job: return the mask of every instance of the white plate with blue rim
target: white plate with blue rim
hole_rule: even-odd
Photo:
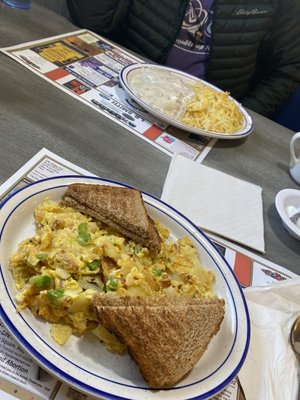
[[[169,107],[168,111],[164,111],[164,107],[157,106],[156,100],[153,102],[149,100],[148,89],[146,96],[141,96],[134,82],[140,75],[144,79],[149,74],[147,83],[147,87],[151,90],[151,82],[153,79],[152,73],[162,72],[165,75],[159,88],[154,89],[153,96],[156,99],[163,96],[170,98],[173,92],[176,97],[176,90],[172,86],[176,85],[175,79],[181,87],[181,82],[186,88],[193,85],[198,81],[218,92],[223,92],[221,89],[203,80],[191,75],[175,69],[150,63],[134,63],[123,68],[119,75],[119,79],[122,86],[129,96],[147,111],[162,121],[170,125],[185,131],[198,135],[221,139],[227,139],[231,140],[244,138],[252,132],[254,127],[252,118],[242,105],[230,96],[242,114],[243,120],[243,125],[239,130],[233,133],[222,133],[200,129],[182,122],[177,115],[175,116],[170,113],[174,103],[168,101]],[[183,96],[179,95],[176,100],[178,104]],[[169,80],[169,82],[164,82]]]
[[[14,193],[4,201],[1,208],[0,223],[0,318],[14,338],[40,366],[60,380],[82,392],[103,399],[170,400],[207,399],[215,395],[222,390],[235,378],[243,364],[248,351],[250,336],[250,323],[246,302],[240,286],[232,270],[224,258],[207,236],[185,217],[170,206],[146,193],[142,193],[147,210],[151,217],[158,220],[168,228],[174,238],[189,236],[195,245],[204,266],[215,273],[214,293],[225,300],[225,316],[219,332],[213,338],[207,350],[194,368],[174,387],[153,391],[145,384],[137,366],[128,355],[122,356],[115,355],[107,351],[94,335],[79,337],[72,336],[64,346],[59,346],[49,335],[50,325],[46,322],[35,318],[28,309],[16,313],[16,299],[17,292],[9,267],[9,257],[17,248],[19,242],[24,239],[33,236],[35,232],[33,213],[37,205],[47,197],[59,202],[69,183],[85,183],[118,186],[127,186],[114,181],[99,178],[76,176],[67,176],[46,179],[29,185]]]

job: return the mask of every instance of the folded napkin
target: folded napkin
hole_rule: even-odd
[[[291,328],[295,319],[300,313],[300,278],[296,277],[279,283],[271,284],[266,286],[246,288],[244,291],[249,309],[251,325],[251,335],[249,351],[244,364],[239,374],[239,377],[245,393],[247,400],[296,400],[299,386],[300,365],[291,347],[289,340]]]
[[[182,156],[175,155],[171,161],[167,176],[165,182],[161,198],[165,201],[184,214],[199,227],[203,229],[245,245],[259,251],[264,252],[265,247],[264,240],[263,210],[262,201],[262,190],[259,186],[246,182],[214,169],[201,165]]]

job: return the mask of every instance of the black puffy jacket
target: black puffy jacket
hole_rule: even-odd
[[[300,26],[298,18],[300,14],[300,0],[215,0],[210,58],[207,71],[206,80],[229,92],[245,106],[263,115],[271,116],[282,103],[300,83]],[[71,16],[76,24],[99,33],[156,62],[163,63],[179,32],[188,0],[67,0]]]

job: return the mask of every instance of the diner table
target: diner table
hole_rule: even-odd
[[[105,116],[52,85],[6,55],[0,52],[0,135],[1,139],[0,154],[0,184],[6,180],[43,147],[96,175],[128,184],[157,197],[161,196],[171,157]],[[300,242],[290,236],[283,227],[274,203],[276,194],[281,190],[287,188],[300,189],[289,175],[289,145],[293,132],[256,113],[249,110],[254,122],[254,130],[247,138],[236,140],[218,140],[204,160],[203,164],[262,187],[264,218],[264,227],[266,250],[265,254],[257,254],[300,275]],[[30,10],[13,9],[0,2],[0,47],[6,47],[70,32],[79,29],[66,18],[40,5],[33,0]]]

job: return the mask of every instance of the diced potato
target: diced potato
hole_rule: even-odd
[[[92,332],[100,341],[104,343],[105,347],[110,351],[121,355],[125,353],[127,349],[125,345],[120,342],[116,337],[116,336],[111,333],[105,328],[101,325],[99,324],[96,328],[92,330]]]
[[[57,343],[60,345],[64,345],[72,334],[73,332],[71,326],[67,325],[57,324],[53,324],[50,330],[50,334],[51,336],[55,341]]]

